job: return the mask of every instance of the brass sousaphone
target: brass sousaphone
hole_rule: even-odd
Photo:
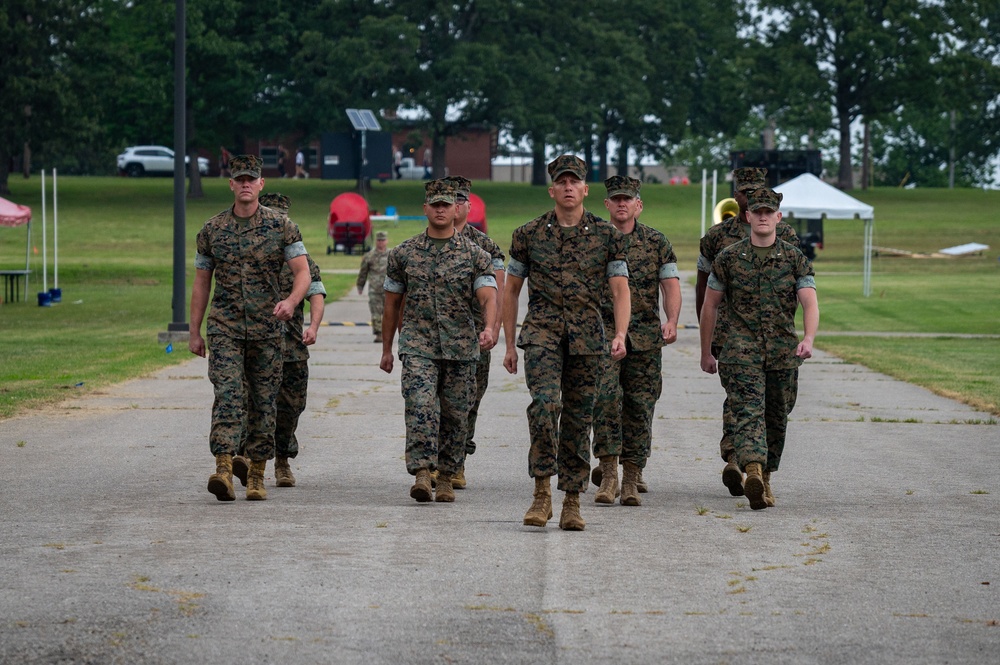
[[[713,211],[713,225],[718,224],[738,215],[739,213],[739,205],[734,198],[726,198],[719,201],[716,205]]]

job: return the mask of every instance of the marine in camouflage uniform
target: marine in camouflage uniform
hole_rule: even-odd
[[[401,388],[405,403],[406,441],[405,461],[408,472],[416,478],[410,494],[416,501],[430,501],[430,471],[438,470],[435,501],[455,501],[451,478],[464,464],[468,413],[472,401],[476,364],[481,347],[490,348],[495,342],[492,335],[495,313],[496,283],[489,255],[454,229],[455,193],[453,185],[436,179],[427,183],[424,210],[428,217],[427,231],[390,249],[385,283],[386,307],[383,323],[383,350],[380,367],[390,373],[393,366],[392,347],[404,295],[406,302],[397,350],[402,364]],[[472,303],[477,301],[485,313],[486,326],[478,333]]]
[[[388,234],[384,230],[376,233],[375,247],[363,256],[356,284],[360,296],[366,283],[368,284],[369,306],[374,342],[378,343],[382,341],[382,321],[384,309],[384,291],[383,286],[386,272],[388,252],[387,248]]]
[[[641,506],[639,481],[651,449],[651,433],[654,409],[662,390],[662,346],[676,341],[681,297],[677,259],[670,242],[662,233],[638,222],[641,181],[624,175],[616,175],[605,180],[607,195],[605,202],[614,225],[625,236],[631,306],[631,319],[626,340],[627,355],[619,361],[613,361],[608,353],[604,355],[598,395],[595,403],[593,453],[602,462],[592,477],[600,487],[595,497],[597,503],[612,504],[619,493],[618,468],[619,459],[624,469],[620,493],[622,505]],[[609,292],[602,301],[602,314],[605,328],[614,328],[614,313]],[[662,323],[659,315],[661,291],[666,321]]]
[[[750,233],[747,218],[747,194],[766,186],[767,168],[745,167],[733,170],[734,196],[739,206],[739,213],[734,217],[712,226],[700,242],[700,253],[697,264],[696,313],[700,320],[702,303],[712,264],[722,250],[749,237]],[[720,455],[727,463],[723,473],[723,480],[733,496],[742,496],[742,474],[733,456],[732,431],[735,423],[727,397],[723,403],[723,435],[720,441]],[[714,334],[715,358],[723,345],[728,330],[727,307],[723,300]],[[777,238],[798,246],[799,240],[793,228],[784,222],[779,222],[776,229]],[[720,372],[720,378],[725,389],[724,378]]]
[[[220,500],[233,500],[232,457],[240,442],[245,421],[247,429],[247,449],[255,481],[247,486],[247,499],[263,499],[263,467],[274,453],[275,407],[282,371],[282,340],[285,324],[307,292],[310,281],[306,252],[298,227],[280,212],[259,205],[256,199],[265,182],[260,176],[261,161],[254,155],[242,155],[232,158],[230,186],[236,198],[233,206],[207,221],[197,237],[196,273],[191,302],[191,329],[189,348],[195,354],[204,356],[207,348],[199,332],[215,277],[215,286],[207,327],[209,354],[209,376],[215,390],[209,450],[216,456],[216,473],[210,477],[209,490]],[[290,296],[282,298],[279,282],[280,269],[287,262],[295,275]]]
[[[456,191],[457,213],[455,223],[456,231],[465,236],[490,255],[497,284],[498,293],[503,292],[505,277],[505,256],[498,244],[483,232],[467,223],[471,190],[471,181],[461,176],[450,176],[442,179],[453,184]],[[475,379],[474,398],[468,417],[466,455],[472,455],[476,452],[475,431],[480,406],[488,386],[492,350],[486,349],[481,351],[477,364]],[[456,489],[463,489],[467,486],[464,468],[458,472],[452,482]],[[485,323],[483,312],[476,302],[474,308],[477,330],[482,329]],[[494,340],[498,340],[501,314],[498,310],[494,330]],[[501,300],[498,296],[497,301],[499,311]]]
[[[819,316],[812,265],[797,246],[776,238],[774,227],[780,216],[781,195],[763,187],[747,196],[752,236],[722,250],[713,263],[703,307],[704,326],[701,331],[702,370],[722,373],[734,420],[732,439],[738,463],[747,476],[743,489],[753,510],[775,505],[770,485],[770,474],[778,470],[784,446],[788,415],[794,406],[797,393],[798,368],[811,354]],[[728,305],[727,325],[729,329],[716,362],[712,327],[722,300]],[[795,313],[800,302],[803,308],[804,338],[800,343],[795,326]]]
[[[283,350],[282,378],[277,402],[275,436],[275,479],[277,487],[292,487],[296,482],[287,459],[298,457],[298,446],[296,431],[299,418],[306,408],[309,372],[308,365],[309,353],[307,347],[315,342],[319,326],[323,316],[325,292],[320,270],[311,257],[307,255],[309,271],[311,282],[305,298],[297,307],[291,319],[286,322]],[[279,193],[267,193],[259,196],[258,200],[261,205],[287,214],[290,206],[288,197]],[[248,465],[244,458],[246,440],[244,436],[237,456],[233,459],[234,473],[245,484]],[[294,275],[286,263],[279,274],[279,287],[283,295],[290,293],[293,286]],[[304,330],[304,304],[307,299],[310,304],[310,327]]]
[[[559,527],[570,531],[586,528],[579,511],[579,494],[588,484],[592,415],[602,357],[610,342],[599,310],[605,283],[609,281],[615,309],[615,328],[610,350],[616,359],[623,357],[629,316],[628,273],[624,236],[612,225],[584,209],[583,200],[589,192],[584,161],[572,155],[562,155],[547,166],[553,183],[548,192],[555,202],[555,208],[513,231],[503,308],[503,322],[506,345],[504,364],[509,373],[516,373],[518,361],[515,338],[519,293],[526,279],[529,285],[529,304],[516,344],[524,352],[525,379],[532,399],[527,411],[530,440],[528,472],[535,481],[534,501],[525,516],[524,525],[544,527],[552,513],[549,477],[558,474],[558,489],[566,492]]]

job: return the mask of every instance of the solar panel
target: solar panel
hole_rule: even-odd
[[[380,125],[373,112],[368,109],[346,109],[347,116],[351,122],[354,129],[360,131],[368,130],[373,131],[380,131]]]

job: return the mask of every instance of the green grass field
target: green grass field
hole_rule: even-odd
[[[882,189],[852,194],[875,207],[874,245],[924,253],[973,241],[991,246],[985,255],[950,259],[906,258],[881,254],[873,260],[872,297],[862,298],[862,224],[855,220],[830,220],[825,223],[825,246],[815,262],[821,310],[819,346],[851,360],[1000,415],[1000,338],[956,339],[949,334],[1000,334],[1000,225],[995,220],[1000,201],[999,191]],[[64,302],[51,308],[38,307],[35,294],[41,290],[41,180],[11,177],[12,200],[32,207],[34,214],[32,276],[28,302],[0,304],[0,418],[188,359],[186,346],[167,354],[156,338],[172,320],[173,180],[59,177],[59,282]],[[292,199],[291,217],[299,224],[307,246],[322,269],[357,270],[360,257],[326,253],[328,205],[335,195],[351,189],[352,182],[311,180],[269,180],[264,191],[281,191]],[[645,222],[665,232],[674,245],[682,270],[694,271],[701,231],[701,186],[648,185],[643,190]],[[514,228],[551,207],[546,189],[510,183],[475,183],[474,191],[486,200],[490,234],[506,251]],[[204,180],[205,198],[187,201],[187,299],[190,295],[195,237],[205,220],[233,202],[226,180]],[[420,215],[424,189],[421,182],[374,183],[370,206],[380,212],[391,205],[402,215]],[[0,227],[0,269],[23,268],[25,229]],[[374,228],[389,230],[391,246],[422,229],[421,221],[400,221],[398,226],[379,221]],[[938,338],[885,338],[831,336],[834,332],[936,333]],[[333,301],[352,286],[353,275],[328,274],[323,277]],[[604,214],[602,184],[592,186],[589,209]],[[49,287],[53,286],[52,265],[52,199],[48,199]]]

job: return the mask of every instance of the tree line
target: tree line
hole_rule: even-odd
[[[577,153],[600,165],[600,178],[632,154],[689,167],[726,169],[728,150],[761,147],[762,136],[776,148],[822,148],[841,187],[851,188],[854,169],[861,166],[865,183],[974,186],[989,182],[1000,145],[1000,3],[992,0],[567,0],[559,4],[520,0],[279,0],[251,4],[236,0],[187,0],[187,150],[239,145],[244,138],[298,133],[309,140],[324,132],[351,129],[343,109],[355,107],[416,113],[418,129],[431,139],[434,174],[443,173],[446,138],[471,126],[496,127],[506,139],[500,150],[525,150],[533,156],[533,182],[545,183],[545,157],[553,148]],[[68,173],[113,173],[115,154],[128,144],[172,142],[175,0],[5,0],[0,9],[0,192],[6,190],[11,166],[23,159]]]

